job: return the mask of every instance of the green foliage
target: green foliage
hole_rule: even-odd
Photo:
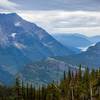
[[[69,70],[66,74],[64,71],[64,75],[63,78],[60,82],[59,84],[54,82],[54,81],[46,86],[33,87],[32,84],[27,83],[27,84],[22,81],[18,78],[16,78],[16,83],[15,85],[11,87],[7,87],[2,85],[0,85],[0,100],[100,100],[100,69],[96,70],[92,69],[94,70],[89,71],[89,69],[87,68],[84,70],[83,71],[80,64],[79,70],[75,71],[73,71]]]

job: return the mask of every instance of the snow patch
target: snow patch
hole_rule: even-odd
[[[92,44],[86,47],[79,47],[77,48],[84,52],[88,50],[89,47],[94,46],[97,44],[95,43],[93,44]]]
[[[43,45],[47,47],[51,47],[52,48],[53,46],[53,42],[48,42],[50,43],[43,43]]]
[[[13,44],[19,49],[25,49],[26,47],[26,46],[20,43],[16,42]]]
[[[81,47],[77,48],[84,52],[88,50],[87,49],[90,47]]]
[[[16,34],[17,33],[13,33],[12,32],[11,37],[15,38]]]
[[[21,25],[21,23],[20,22],[16,22],[15,25],[16,27],[17,25],[17,27]]]

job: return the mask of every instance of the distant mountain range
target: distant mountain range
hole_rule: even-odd
[[[90,41],[95,43],[100,42],[100,35],[96,36],[89,37]]]
[[[100,42],[100,36],[95,36],[89,37],[81,34],[75,33],[71,34],[73,33],[67,34],[69,33],[61,33],[63,34],[60,33],[58,34],[53,34],[52,36],[57,40],[63,44],[65,46],[72,46],[72,47],[80,49],[84,51],[85,50],[90,46],[97,43],[98,42]]]
[[[95,68],[99,68],[100,66],[100,42],[99,42],[94,46],[92,46],[88,48],[88,50],[79,54],[74,55],[65,57],[58,57],[56,58],[60,60],[68,63],[75,66],[76,64],[76,66],[81,64],[85,67],[89,67],[90,69]]]
[[[15,13],[10,13],[12,14],[0,14],[0,73],[6,73],[3,79],[3,74],[0,74],[0,79],[1,81],[5,81],[9,76],[11,76],[10,78],[14,76],[22,70],[23,70],[24,66],[31,63],[43,60],[48,58],[49,57],[62,56],[74,54],[75,52],[69,48],[64,46],[50,35],[49,34],[48,32],[47,32],[43,29],[37,26],[36,24],[28,22],[28,21],[23,20],[20,16]],[[9,83],[8,81],[7,83]],[[10,79],[9,80],[10,82]]]
[[[64,46],[47,33],[45,30],[39,27],[33,23],[28,22],[24,20],[19,16],[15,13],[11,13],[13,14],[0,14],[0,59],[1,59],[0,63],[1,65],[14,66],[17,64],[17,66],[21,64],[21,65],[26,62],[28,63],[28,61],[38,61],[45,58],[55,56],[61,56],[73,54],[74,52],[70,49]],[[23,59],[23,61],[20,60]],[[7,62],[4,62],[5,61]]]
[[[31,64],[25,66],[23,70],[19,73],[22,79],[27,82],[27,81],[35,84],[43,84],[47,83],[45,84],[52,82],[53,80],[57,81],[61,79],[63,75],[64,71],[66,71],[66,73],[69,69],[75,71],[77,70],[77,67],[75,66],[73,66],[69,64],[59,60],[57,60],[53,58],[48,58],[48,59],[40,61],[40,62],[31,63]]]
[[[100,43],[98,43],[94,46],[90,47],[86,52],[81,52],[79,48],[83,47],[87,47],[99,41],[99,37],[87,37],[83,35],[78,34],[66,35],[54,35],[54,37],[53,37],[47,32],[43,29],[37,26],[36,24],[28,22],[15,13],[10,13],[12,14],[0,14],[0,81],[1,85],[2,83],[11,85],[11,83],[13,83],[15,78],[20,75],[21,78],[25,81],[32,82],[36,84],[39,83],[43,84],[46,83],[53,81],[51,80],[56,80],[60,79],[62,75],[65,70],[68,71],[68,69],[74,70],[78,70],[77,69],[76,65],[82,64],[85,66],[93,67],[97,67],[100,66]]]
[[[89,40],[88,39],[86,36],[79,34],[75,34],[77,33],[73,34],[55,34],[53,35],[55,38],[56,39],[66,46],[79,47],[85,47],[91,45],[91,41]]]
[[[77,70],[79,65],[81,64],[83,68],[83,70],[87,67],[91,69],[93,68],[97,68],[96,69],[100,67],[100,42],[98,43],[94,46],[89,47],[88,50],[79,54],[72,55],[63,57],[59,57],[49,58],[45,60],[39,61],[41,62],[36,62],[32,64],[32,63],[28,65],[26,65],[22,71],[21,70],[20,75],[24,81],[26,81],[31,82],[35,84],[39,83],[42,84],[50,82],[53,80],[54,80],[58,81],[57,80],[61,79],[61,75],[62,76],[64,71],[68,71],[68,69],[76,71]]]

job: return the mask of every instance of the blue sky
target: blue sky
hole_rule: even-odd
[[[100,0],[0,0],[0,12],[15,12],[17,13],[25,19],[29,21],[34,22],[38,25],[42,27],[48,31],[48,32],[52,34],[53,33],[80,33],[91,36],[92,35],[100,35]]]

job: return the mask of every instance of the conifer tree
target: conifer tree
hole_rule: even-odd
[[[18,76],[16,79],[16,83],[15,87],[16,91],[16,100],[20,100],[21,98],[21,91],[20,80]]]

